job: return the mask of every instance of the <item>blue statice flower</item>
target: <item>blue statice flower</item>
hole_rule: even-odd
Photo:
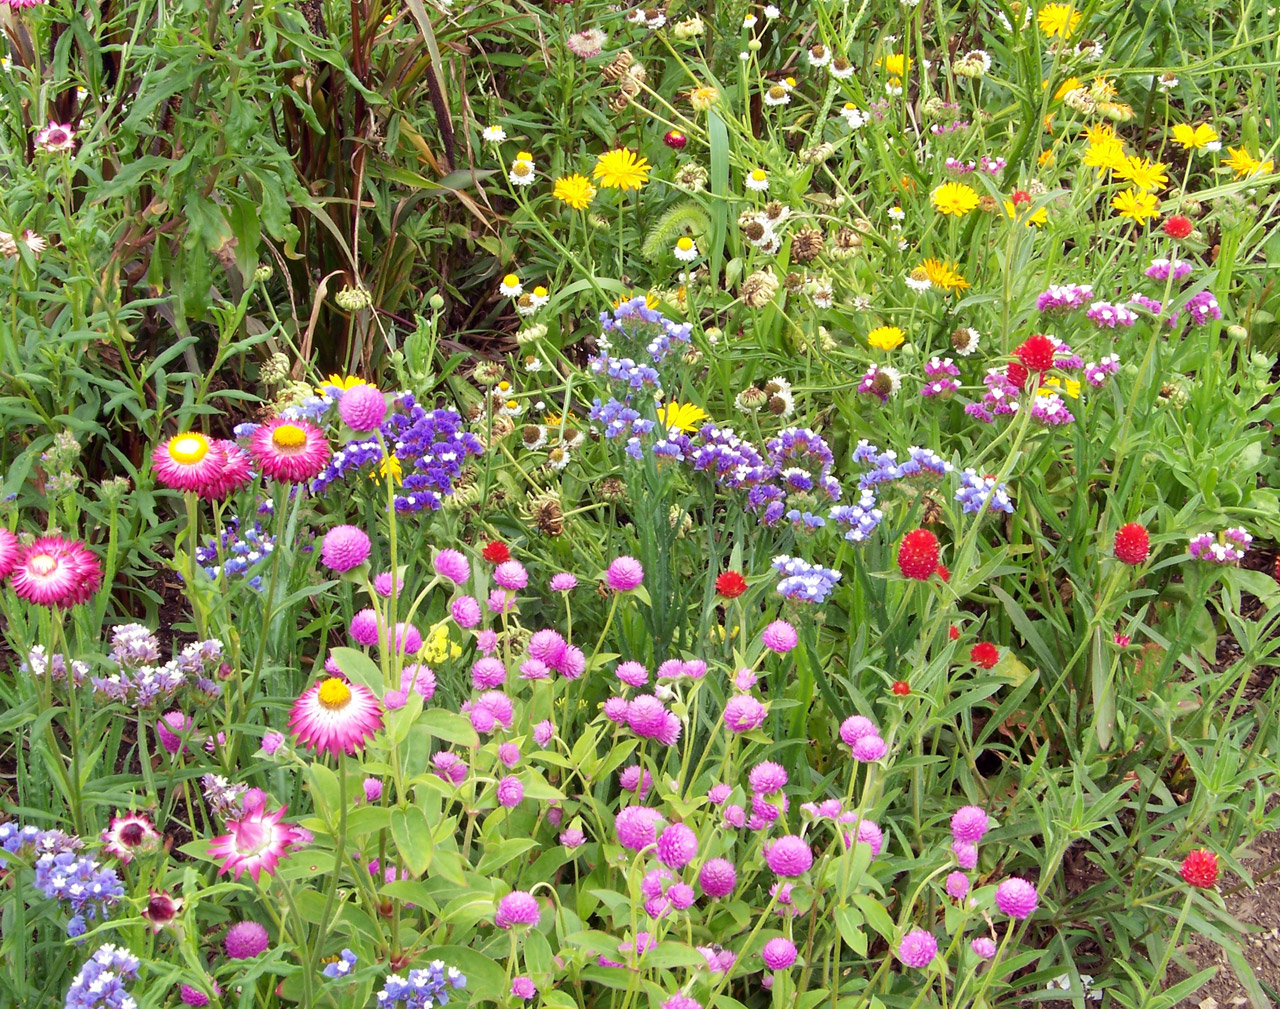
[[[415,513],[426,509],[434,511],[442,507],[444,498],[454,492],[454,482],[462,473],[470,457],[483,455],[484,447],[476,435],[466,430],[461,415],[446,409],[425,410],[417,404],[411,393],[404,393],[395,400],[397,410],[383,423],[382,434],[403,466],[401,492],[395,496],[395,510],[400,513]]]
[[[98,948],[73,979],[65,999],[65,1009],[136,1009],[136,1000],[125,990],[125,982],[137,979],[140,960],[126,949],[107,944]]]
[[[44,646],[37,643],[28,653],[26,660],[20,664],[20,671],[39,678],[49,674],[56,683],[67,678],[68,663],[64,654],[56,653],[49,657]],[[81,660],[71,660],[70,665],[72,681],[77,686],[81,685],[89,674],[89,665]]]
[[[997,483],[993,476],[980,476],[972,469],[965,469],[960,476],[960,486],[955,495],[955,500],[961,503],[964,514],[977,514],[986,503],[988,511],[1014,512],[1007,485]]]
[[[365,438],[347,442],[335,450],[328,463],[318,476],[311,483],[312,493],[321,494],[333,483],[342,480],[349,474],[381,462],[383,458],[383,450],[377,438]]]
[[[348,948],[344,948],[337,960],[329,963],[322,971],[325,976],[332,979],[346,976],[350,974],[358,959],[355,953]]]
[[[643,418],[639,412],[628,403],[612,397],[606,401],[596,398],[589,413],[589,419],[603,425],[602,434],[608,440],[625,439],[627,454],[637,459],[642,458],[641,438],[655,430],[656,421]]]
[[[778,593],[786,598],[800,602],[823,603],[841,579],[841,573],[791,556],[779,555],[774,558],[771,566],[783,576],[777,587]]]
[[[763,457],[753,445],[742,439],[730,428],[720,428],[711,422],[701,427],[686,456],[694,472],[707,472],[721,488],[738,489],[755,486],[768,478],[768,468]]]
[[[0,867],[7,864],[6,854],[13,855],[55,855],[66,852],[75,852],[83,847],[83,843],[79,837],[67,834],[60,830],[44,830],[31,825],[24,826],[15,822],[0,824]]]
[[[446,966],[441,960],[431,961],[427,967],[413,970],[405,977],[395,974],[388,976],[381,991],[377,992],[376,1003],[378,1007],[403,1006],[407,1009],[427,1009],[446,1004],[450,1001],[449,990],[458,990],[466,986],[466,977],[455,968]]]
[[[215,581],[224,573],[229,580],[244,577],[251,569],[271,555],[275,548],[275,537],[264,531],[259,522],[242,529],[240,520],[233,516],[228,520],[218,542],[211,537],[201,546],[196,548],[196,559],[210,579]],[[251,575],[247,583],[257,591],[263,590],[261,575]]]
[[[874,492],[869,489],[863,489],[857,503],[846,505],[839,505],[831,509],[827,517],[843,530],[844,538],[848,541],[857,544],[865,542],[875,530],[883,519],[883,512],[878,508]]]
[[[949,474],[953,467],[936,452],[931,449],[915,446],[908,447],[908,459],[899,462],[897,453],[892,450],[882,451],[864,439],[860,441],[853,453],[853,461],[871,468],[860,477],[859,484],[864,490],[885,483],[914,478],[942,478]]]
[[[299,403],[290,406],[280,411],[279,415],[282,419],[290,421],[304,420],[313,423],[320,423],[324,416],[337,400],[333,392],[338,392],[337,388],[326,384],[321,387],[321,394],[310,396]]]
[[[87,920],[108,917],[108,909],[124,896],[124,886],[114,868],[101,866],[96,860],[72,851],[41,854],[35,863],[35,886],[46,898],[68,902],[73,913],[67,928],[68,934],[74,937],[84,933]]]
[[[600,315],[601,328],[600,351],[588,360],[588,367],[593,373],[625,386],[631,391],[660,388],[661,378],[656,366],[662,362],[677,344],[690,344],[692,323],[676,323],[648,306],[644,296],[637,296]]]

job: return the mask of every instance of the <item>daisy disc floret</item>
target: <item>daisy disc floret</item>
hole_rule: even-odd
[[[354,752],[382,727],[382,708],[375,695],[363,685],[349,682],[337,677],[330,677],[308,689],[294,704],[290,718],[290,728],[301,746],[335,755]]]

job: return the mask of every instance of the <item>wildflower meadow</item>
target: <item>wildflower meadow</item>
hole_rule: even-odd
[[[792,0],[671,0],[664,6],[585,0],[2,0],[0,119],[0,1009],[548,1007],[554,1009],[985,1009],[1041,1004],[1172,1009],[1228,978],[1256,1009],[1280,999],[1231,903],[1273,872],[1249,847],[1280,827],[1280,585],[1276,424],[1280,419],[1280,14],[1273,0]]]

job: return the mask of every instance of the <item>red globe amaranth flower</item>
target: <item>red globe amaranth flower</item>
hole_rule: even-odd
[[[1149,555],[1149,536],[1147,530],[1140,523],[1130,523],[1121,527],[1116,534],[1114,544],[1114,552],[1116,557],[1125,564],[1136,565],[1143,563]]]
[[[980,642],[972,647],[970,654],[970,659],[979,666],[988,670],[994,667],[999,661],[999,653],[997,648],[994,644],[987,642]]]
[[[1194,849],[1186,856],[1181,865],[1181,875],[1185,882],[1192,886],[1200,888],[1208,888],[1213,886],[1218,878],[1219,868],[1216,854],[1206,849]]]
[[[1006,377],[1009,382],[1019,389],[1024,389],[1029,376],[1028,369],[1017,361],[1010,361],[1006,368]]]
[[[953,624],[949,626],[948,633],[949,639],[953,641],[958,640],[960,636],[960,631],[956,625]]]
[[[943,564],[939,563],[935,571],[943,582],[949,582],[950,578],[950,570]]]
[[[666,133],[663,138],[664,144],[670,148],[677,150],[683,149],[687,143],[687,136],[678,130],[671,130]]]
[[[510,560],[511,556],[510,552],[506,544],[499,540],[495,540],[490,542],[482,549],[482,557],[486,560],[494,564],[500,564]]]
[[[1016,206],[1022,204],[1028,204],[1032,202],[1031,196],[1027,191],[1021,190],[1015,190],[1011,196],[1012,203]]]
[[[1042,372],[1050,370],[1053,366],[1056,345],[1048,336],[1041,334],[1034,334],[1021,344],[1014,352],[1019,361],[1031,372]]]
[[[908,696],[911,692],[909,684],[905,681],[901,680],[893,681],[892,688],[892,694],[899,696]]]
[[[933,533],[925,529],[917,529],[908,533],[904,538],[898,550],[897,560],[900,570],[906,577],[918,580],[926,580],[937,571],[939,560],[939,543]]]
[[[716,592],[720,595],[728,599],[736,598],[744,593],[747,588],[747,584],[743,576],[738,572],[730,570],[724,572],[717,577],[715,584]]]
[[[1187,238],[1193,232],[1193,223],[1188,217],[1181,215],[1172,215],[1164,222],[1162,229],[1168,236],[1178,240]]]

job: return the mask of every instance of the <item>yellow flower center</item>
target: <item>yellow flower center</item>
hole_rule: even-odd
[[[508,274],[503,279],[503,284],[508,287],[514,287],[520,284],[520,281],[517,275],[513,274]]]
[[[683,251],[688,251],[692,249],[693,243],[691,239],[687,237],[681,237],[677,242],[677,247]]]
[[[208,453],[210,446],[208,440],[201,434],[193,432],[180,435],[172,440],[169,447],[170,457],[176,462],[182,465],[193,465],[199,463]]]
[[[307,441],[306,432],[299,426],[292,424],[283,424],[273,430],[272,435],[272,443],[275,448],[282,450],[291,450],[301,448]]]
[[[547,289],[541,285],[534,288],[533,294],[538,298],[547,297],[548,293]]]
[[[515,160],[532,163],[533,157],[530,152],[522,151],[517,153]]]
[[[35,556],[28,561],[27,565],[30,571],[39,577],[45,577],[51,575],[58,567],[58,562],[56,558],[46,552]]]
[[[511,384],[507,380],[503,380],[498,383],[497,388],[504,392],[511,388]]]
[[[326,680],[321,686],[318,693],[318,700],[323,707],[330,711],[340,711],[351,701],[352,693],[348,685],[340,679],[334,677]]]
[[[756,181],[763,181],[767,178],[767,173],[761,169],[752,170],[751,178]]]

